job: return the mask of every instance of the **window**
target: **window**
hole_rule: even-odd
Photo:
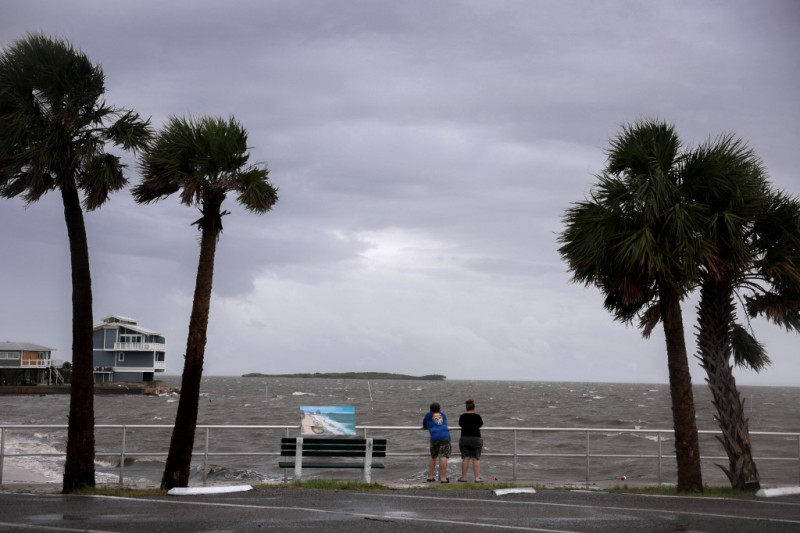
[[[5,351],[7,352],[0,352],[0,359],[20,360],[20,356],[19,352],[11,352]]]
[[[118,355],[118,361],[122,362],[123,361],[125,356],[124,352],[119,352]]]

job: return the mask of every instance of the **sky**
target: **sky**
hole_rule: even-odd
[[[107,103],[138,112],[159,129],[169,117],[233,116],[248,129],[251,161],[265,164],[281,198],[264,216],[245,212],[230,195],[217,254],[204,374],[381,371],[416,375],[443,374],[449,379],[667,383],[668,375],[663,332],[644,340],[637,329],[612,320],[597,290],[574,283],[557,250],[565,210],[588,194],[605,162],[604,151],[623,125],[647,117],[673,123],[688,148],[727,132],[742,138],[764,161],[774,187],[800,195],[800,4],[794,0],[619,1],[535,0],[460,1],[306,0],[201,1],[3,0],[0,4],[0,44],[3,48],[32,30],[67,39],[103,67]],[[92,273],[95,323],[107,315],[124,315],[167,337],[167,374],[181,374],[199,252],[196,211],[173,198],[139,207],[125,188],[99,210],[86,214]],[[55,359],[71,359],[71,291],[68,246],[60,195],[53,193],[27,207],[21,199],[0,200],[0,339],[52,346]],[[736,369],[737,384],[800,386],[800,336],[758,319],[751,323],[774,363],[760,373]],[[695,296],[683,303],[688,351],[694,355]],[[131,186],[139,182],[134,155],[124,155]],[[690,356],[694,384],[705,383],[698,361]]]

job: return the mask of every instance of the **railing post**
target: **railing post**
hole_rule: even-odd
[[[586,432],[586,459],[585,457],[586,463],[586,482],[588,485],[590,478],[589,472],[590,470],[590,458],[589,460],[590,452],[590,434],[588,430]]]
[[[0,486],[2,486],[3,480],[3,472],[4,456],[5,434],[5,428],[0,427]]]
[[[657,432],[658,451],[658,455],[657,476],[659,488],[662,484],[662,477],[661,473],[662,461],[662,439],[661,432]]]
[[[204,458],[203,469],[203,484],[205,485],[207,480],[208,460],[209,438],[209,434],[210,428],[206,427],[205,436]]]
[[[302,477],[303,448],[303,437],[297,437],[296,440],[295,456],[294,477],[294,481],[300,481]]]
[[[365,484],[371,484],[371,467],[372,463],[373,443],[373,438],[365,438],[366,441],[365,446],[365,453],[363,465],[363,479]]]
[[[517,432],[516,428],[513,432],[513,450],[512,473],[512,481],[516,481],[517,477],[516,478],[517,466]]]
[[[124,474],[125,452],[126,446],[126,427],[124,424],[122,427],[122,446],[120,456],[119,479],[119,484],[121,485],[123,484]]]

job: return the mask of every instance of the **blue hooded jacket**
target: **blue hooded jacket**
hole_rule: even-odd
[[[446,415],[442,412],[432,413],[434,412],[428,412],[423,419],[423,426],[429,430],[430,434],[430,439],[432,442],[446,440],[450,440],[450,433],[448,428]]]

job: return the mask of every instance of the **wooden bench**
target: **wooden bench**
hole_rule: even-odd
[[[279,468],[294,468],[294,480],[301,480],[303,468],[356,468],[363,469],[363,479],[365,483],[371,483],[371,468],[384,468],[384,464],[372,462],[374,457],[386,457],[387,439],[336,437],[331,438],[321,437],[283,437],[281,441],[281,456],[294,458],[290,461],[279,461]],[[337,461],[305,461],[304,458],[358,458],[362,460],[355,462]]]

